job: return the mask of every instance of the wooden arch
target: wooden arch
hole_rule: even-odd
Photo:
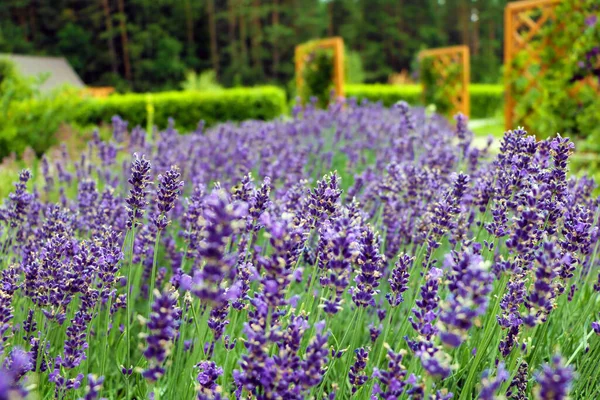
[[[333,60],[334,67],[333,78],[334,87],[336,96],[340,97],[344,97],[344,48],[343,39],[340,37],[332,37],[314,41],[312,41],[295,46],[295,64],[296,86],[297,92],[300,93],[303,85],[302,73],[306,62],[307,55],[313,50],[317,48],[328,49],[332,49],[334,53]]]

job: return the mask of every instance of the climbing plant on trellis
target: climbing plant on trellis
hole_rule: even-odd
[[[311,62],[318,51],[333,51],[332,63],[331,80],[333,84],[333,88],[337,97],[344,97],[344,46],[342,37],[332,37],[308,42],[296,46],[295,51],[295,63],[296,89],[299,94],[302,94],[305,86],[305,68],[307,64]]]
[[[542,51],[550,45],[549,39],[542,28],[546,25],[555,24],[555,7],[561,0],[527,0],[518,2],[509,3],[505,9],[505,26],[504,61],[506,77],[505,82],[505,126],[507,130],[523,124],[530,109],[516,111],[516,96],[522,96],[538,87],[538,75],[547,69],[549,65],[541,65]]]
[[[419,53],[421,82],[423,87],[424,104],[435,104],[439,112],[448,115],[453,115],[460,112],[468,116],[470,111],[469,85],[470,75],[470,58],[468,45],[448,47],[424,50]]]
[[[584,21],[597,9],[593,4],[595,0],[529,0],[509,3],[505,9],[505,46],[504,50],[505,80],[505,129],[512,129],[518,126],[532,128],[540,135],[554,134],[558,131],[569,134],[585,135],[586,126],[594,125],[587,121],[582,121],[583,117],[589,119],[591,106],[600,91],[598,81],[587,71],[583,71],[580,65],[585,57],[585,47],[593,47],[598,37],[598,31]]]

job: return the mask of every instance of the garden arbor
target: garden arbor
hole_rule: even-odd
[[[420,61],[421,81],[423,88],[424,103],[434,103],[439,106],[443,104],[440,111],[450,115],[460,112],[467,116],[470,112],[469,84],[470,76],[470,55],[468,45],[455,46],[431,49],[421,51],[418,56]]]
[[[296,46],[295,51],[295,64],[296,86],[297,92],[300,93],[304,83],[303,78],[303,73],[308,55],[316,49],[331,49],[333,52],[333,66],[332,77],[336,96],[340,97],[344,97],[344,46],[342,37],[331,37],[301,44]]]

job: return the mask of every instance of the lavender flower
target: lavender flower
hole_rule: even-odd
[[[88,382],[86,388],[86,393],[84,398],[79,400],[95,400],[98,398],[99,394],[103,387],[104,377],[97,377],[92,374],[88,374],[87,378]]]
[[[227,254],[226,246],[230,243],[232,237],[241,227],[243,223],[241,219],[246,213],[246,208],[244,204],[230,203],[225,191],[219,190],[210,195],[206,200],[206,207],[203,214],[204,220],[204,225],[202,233],[202,241],[199,246],[198,254],[202,257],[205,263],[203,269],[195,272],[193,278],[193,293],[200,298],[217,304],[223,301],[223,297],[225,293],[225,279],[230,277],[235,259],[235,254]]]
[[[573,372],[572,367],[569,366],[565,367],[560,356],[554,356],[552,359],[551,364],[545,364],[539,372],[534,376],[539,385],[536,392],[538,396],[541,400],[559,400],[566,399],[570,390],[573,378]]]
[[[510,384],[506,394],[506,397],[511,400],[527,400],[528,372],[528,364],[525,362],[521,362],[518,368],[518,370]]]
[[[405,367],[402,363],[403,359],[406,354],[405,350],[396,353],[389,349],[389,345],[387,345],[387,356],[388,361],[386,370],[380,370],[376,367],[373,372],[373,377],[379,380],[374,387],[374,393],[376,393],[380,399],[386,400],[399,398],[402,395],[407,384],[406,379],[407,372]]]
[[[448,286],[450,293],[440,315],[440,320],[444,325],[444,330],[440,333],[440,337],[445,344],[456,347],[462,343],[467,332],[471,327],[475,318],[485,313],[488,302],[487,296],[491,291],[492,278],[485,265],[482,256],[469,249],[460,253],[455,251],[446,260],[446,267],[451,269]]]
[[[312,218],[312,226],[314,227],[327,217],[333,214],[337,209],[339,207],[338,200],[342,192],[339,186],[339,177],[335,171],[328,176],[324,176],[323,179],[317,182],[317,187],[311,191],[307,205],[308,211]]]
[[[402,293],[408,290],[409,271],[415,259],[403,253],[398,256],[397,261],[389,279],[391,293],[387,293],[386,297],[389,303],[392,307],[396,307],[404,301]]]
[[[173,208],[177,199],[181,192],[184,182],[179,180],[181,175],[178,166],[171,166],[169,170],[163,175],[158,176],[158,182],[157,204],[158,212],[153,221],[158,230],[164,230],[170,222],[167,215]]]
[[[313,387],[318,385],[321,381],[325,372],[324,368],[328,361],[328,356],[327,342],[329,335],[328,333],[322,333],[326,322],[322,321],[315,325],[316,327],[316,334],[311,340],[306,350],[304,360],[302,360],[298,369],[296,378],[305,391]]]
[[[170,351],[177,332],[181,310],[177,307],[178,293],[168,290],[162,293],[155,291],[154,302],[152,306],[152,313],[148,322],[147,327],[149,332],[146,337],[147,346],[143,353],[145,358],[149,361],[150,366],[141,373],[145,378],[151,381],[156,381],[163,375],[165,371],[162,365]]]
[[[414,317],[409,317],[410,323],[420,336],[417,342],[412,344],[411,347],[416,348],[418,342],[430,342],[432,337],[437,332],[437,328],[434,326],[434,322],[437,317],[437,311],[440,299],[438,293],[440,279],[442,275],[442,271],[434,267],[427,276],[425,284],[421,287],[420,292],[421,298],[414,303],[418,306],[412,309]]]
[[[197,385],[198,396],[198,400],[211,400],[220,398],[220,388],[217,383],[218,378],[223,374],[223,369],[211,361],[202,361],[197,366],[199,370],[197,377],[198,387]]]
[[[131,168],[131,176],[128,181],[131,186],[129,194],[126,201],[128,214],[128,219],[127,224],[128,228],[132,228],[135,224],[139,224],[139,222],[143,217],[144,210],[147,205],[146,196],[146,189],[150,182],[150,176],[151,164],[144,156],[143,154],[141,159],[135,153]]]
[[[489,370],[484,371],[482,378],[482,387],[478,398],[482,400],[495,400],[496,398],[495,394],[503,383],[504,382],[509,379],[510,376],[502,361],[497,368],[497,372],[495,377],[491,377],[491,371]]]
[[[354,364],[350,368],[349,375],[349,379],[352,386],[352,394],[354,395],[361,386],[365,384],[368,379],[368,375],[364,374],[368,360],[368,351],[364,348],[359,348],[355,350],[355,360]]]
[[[325,305],[324,310],[329,314],[335,314],[341,309],[342,297],[349,284],[349,279],[352,272],[352,264],[360,254],[359,231],[359,225],[360,221],[349,217],[346,210],[342,210],[339,216],[330,221],[325,222],[320,230],[320,235],[318,249],[318,261],[320,269],[324,271],[320,279],[320,284],[331,289],[333,295],[325,300]]]
[[[532,289],[526,298],[525,306],[529,309],[529,313],[524,318],[524,322],[530,326],[545,322],[548,314],[552,311],[557,291],[556,285],[554,279],[557,275],[555,264],[558,256],[554,244],[550,242],[546,242],[536,255],[536,259],[538,266],[535,272],[535,279]]]
[[[368,225],[362,229],[360,242],[361,246],[361,250],[357,260],[359,272],[355,279],[356,286],[351,289],[352,298],[355,304],[359,307],[375,306],[375,301],[374,297],[380,292],[376,289],[379,285],[379,280],[382,275],[382,271],[385,261],[385,256],[380,253],[379,248],[379,236],[375,233],[370,225]]]
[[[31,194],[27,192],[27,184],[31,177],[31,172],[26,169],[21,171],[19,177],[19,181],[15,183],[15,191],[10,194],[8,208],[4,210],[0,213],[0,220],[5,220],[9,222],[11,227],[15,228],[21,224],[25,219],[29,206],[33,198]]]
[[[28,353],[19,348],[14,348],[3,364],[0,368],[0,399],[4,400],[25,398],[28,393],[23,384],[20,380],[23,375],[32,368],[31,361]]]

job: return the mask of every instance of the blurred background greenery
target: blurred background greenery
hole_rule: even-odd
[[[181,84],[218,83],[226,87],[271,84],[288,87],[294,78],[294,45],[313,39],[329,36],[342,36],[346,45],[347,71],[351,83],[382,83],[397,80],[402,72],[405,80],[415,69],[415,55],[420,49],[467,43],[472,53],[472,81],[482,83],[497,83],[501,77],[504,0],[1,0],[0,5],[0,53],[9,53],[65,56],[86,84],[92,86],[114,86],[120,91],[159,91],[180,89]],[[209,74],[199,72],[211,70]]]

